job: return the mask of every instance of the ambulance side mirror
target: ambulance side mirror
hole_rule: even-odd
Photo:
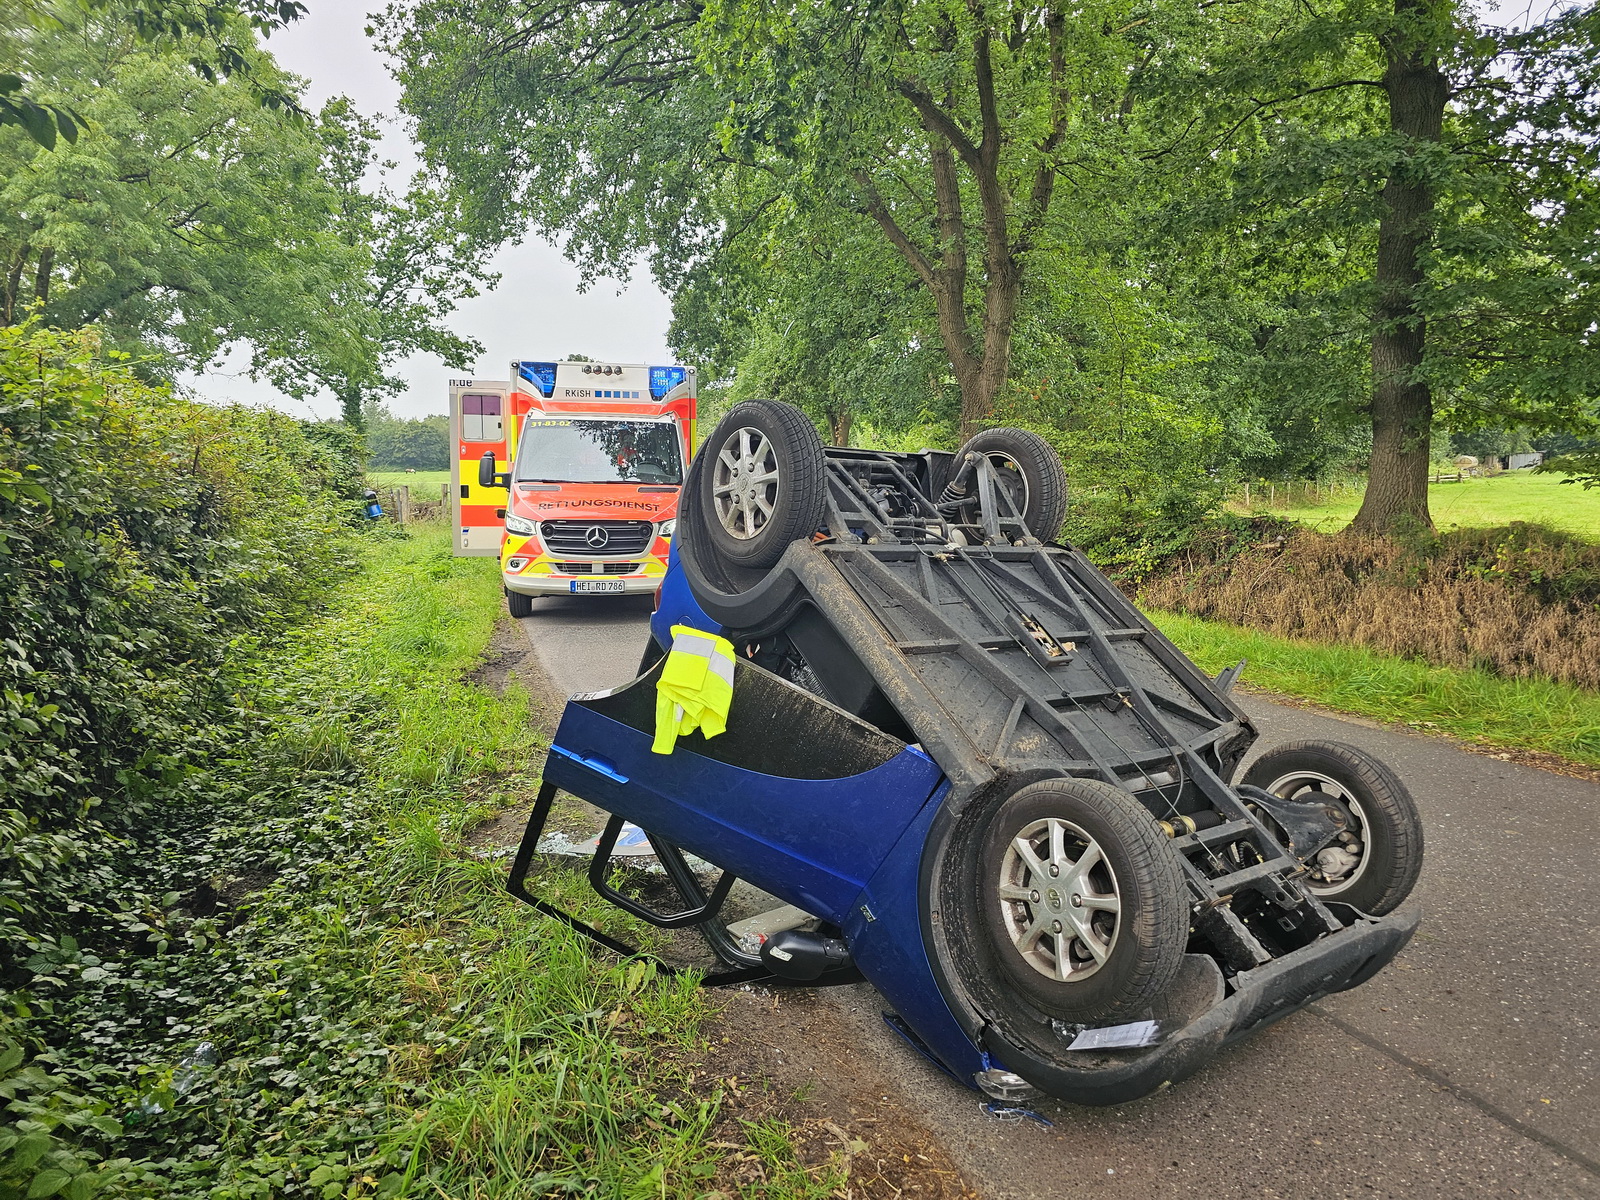
[[[497,474],[495,457],[492,451],[483,453],[479,461],[479,468],[478,481],[480,487],[509,487],[509,473],[503,474]]]

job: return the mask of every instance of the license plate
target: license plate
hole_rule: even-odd
[[[624,592],[625,586],[622,580],[572,580],[570,585],[572,593],[593,593],[620,594]]]

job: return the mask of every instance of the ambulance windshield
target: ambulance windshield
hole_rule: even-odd
[[[515,476],[518,481],[598,483],[681,484],[682,474],[678,428],[676,423],[611,419],[530,418],[524,427],[517,456]]]

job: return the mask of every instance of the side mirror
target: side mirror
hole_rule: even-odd
[[[508,482],[497,476],[495,456],[492,451],[483,453],[479,461],[479,467],[478,482],[480,487],[508,486]]]

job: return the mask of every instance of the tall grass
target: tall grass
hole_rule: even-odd
[[[1228,533],[1177,555],[1143,585],[1140,598],[1153,607],[1332,645],[1355,643],[1397,657],[1417,657],[1437,665],[1487,669],[1506,677],[1545,677],[1585,688],[1600,689],[1600,547],[1530,525],[1506,529],[1459,532],[1436,537],[1397,540],[1344,533],[1332,537],[1301,530],[1266,541],[1230,540]]]
[[[374,883],[392,917],[371,945],[370,977],[391,995],[428,1016],[391,1050],[390,1121],[377,1153],[391,1171],[373,1179],[378,1195],[521,1199],[569,1192],[627,1200],[705,1193],[724,1152],[708,1144],[723,1103],[721,1084],[698,1075],[699,1025],[712,1003],[690,977],[661,977],[653,967],[594,952],[564,924],[544,919],[505,893],[505,863],[483,861],[465,850],[460,833],[488,810],[532,790],[543,748],[528,722],[527,697],[513,687],[500,696],[468,680],[502,611],[498,578],[480,561],[451,558],[447,529],[422,526],[411,537],[375,554],[360,582],[345,591],[318,637],[321,668],[377,700],[386,719],[371,773],[391,797],[386,865]],[[599,926],[626,937],[642,933],[638,923],[597,900],[577,871],[551,868],[537,886]],[[811,1195],[817,1179],[791,1159],[786,1164],[794,1182],[765,1192],[776,1198]],[[766,1155],[770,1136],[751,1128],[752,1149]]]
[[[1249,660],[1243,679],[1266,689],[1312,700],[1333,708],[1390,722],[1400,722],[1488,745],[1545,751],[1588,765],[1600,766],[1600,694],[1539,678],[1505,679],[1483,670],[1438,667],[1348,644],[1329,645],[1258,632],[1168,612],[1153,611],[1149,614],[1166,635],[1207,671],[1218,671],[1244,658]]]

